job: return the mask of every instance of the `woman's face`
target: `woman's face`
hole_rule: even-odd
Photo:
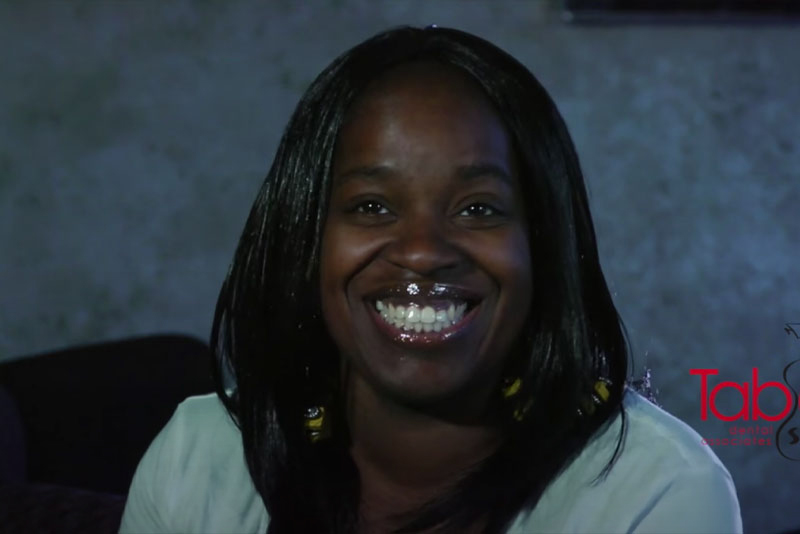
[[[508,133],[479,88],[463,75],[444,66],[421,63],[399,67],[372,84],[351,110],[339,136],[335,154],[330,204],[322,241],[321,292],[323,313],[328,329],[350,369],[377,393],[404,403],[419,405],[457,399],[483,400],[496,385],[505,359],[520,332],[531,304],[532,270],[524,210],[520,200],[517,167]]]

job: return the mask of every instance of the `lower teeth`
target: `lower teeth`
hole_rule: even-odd
[[[433,331],[438,332],[455,324],[455,322],[441,322],[437,321],[433,323],[424,323],[418,322],[409,324],[401,320],[387,321],[388,323],[405,331],[425,332],[429,332]]]

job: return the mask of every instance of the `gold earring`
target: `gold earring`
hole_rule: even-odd
[[[507,399],[516,395],[519,391],[521,387],[522,383],[521,379],[517,377],[513,379],[509,378],[504,380],[504,384],[502,390],[503,398]]]
[[[502,390],[501,389],[503,398],[507,400],[519,394],[522,384],[521,378],[516,377],[514,378],[508,378],[504,380],[504,384]],[[513,419],[520,423],[525,417],[532,404],[533,400],[531,397],[523,404],[517,404],[512,413]]]
[[[516,421],[519,422],[523,421],[533,403],[533,399],[531,398],[523,405],[516,408],[513,413],[513,416]]]
[[[307,409],[304,416],[304,424],[308,438],[311,443],[315,443],[329,437],[330,435],[330,426],[328,418],[326,416],[326,410],[324,406],[314,406]]]
[[[598,404],[608,401],[611,395],[608,387],[611,383],[611,381],[605,378],[601,378],[595,382],[594,386],[595,394],[597,395],[592,395]]]
[[[590,396],[583,405],[583,410],[579,409],[578,411],[579,415],[591,415],[595,412],[596,407],[608,401],[611,395],[609,387],[612,383],[610,379],[603,377],[601,377],[594,383],[593,390]]]

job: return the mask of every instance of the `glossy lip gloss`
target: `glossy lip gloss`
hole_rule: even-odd
[[[441,284],[434,284],[426,286],[416,283],[406,283],[388,287],[364,301],[372,318],[380,332],[394,342],[408,347],[421,348],[434,348],[464,334],[471,326],[476,316],[482,300],[472,292],[458,287]],[[375,301],[383,298],[394,299],[407,299],[419,305],[443,300],[462,301],[474,304],[456,324],[450,325],[439,331],[419,332],[412,330],[407,330],[389,323],[383,319],[375,307]]]
[[[471,326],[474,319],[480,306],[476,306],[469,310],[459,322],[444,329],[438,332],[433,331],[429,332],[420,332],[404,330],[388,323],[381,318],[379,314],[372,304],[368,304],[372,318],[380,331],[394,342],[399,343],[405,346],[413,346],[421,348],[434,347],[444,343],[456,337],[459,337]]]

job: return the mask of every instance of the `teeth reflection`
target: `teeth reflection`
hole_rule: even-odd
[[[379,313],[380,317],[389,324],[405,331],[423,332],[439,332],[459,322],[466,312],[467,302],[442,302],[441,306],[427,305],[422,306],[413,302],[406,306],[398,304],[398,306],[378,300],[375,304],[375,308]]]

